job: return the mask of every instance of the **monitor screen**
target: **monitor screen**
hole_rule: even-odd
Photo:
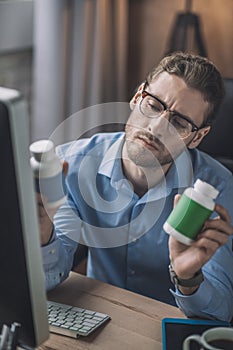
[[[38,223],[32,172],[29,163],[29,123],[26,103],[18,92],[10,89],[0,88],[0,157],[1,161],[0,180],[0,215],[1,219],[0,240],[0,331],[4,324],[10,327],[15,322],[20,324],[18,340],[20,344],[30,347],[36,347],[48,338],[48,328],[45,286],[40,246]]]

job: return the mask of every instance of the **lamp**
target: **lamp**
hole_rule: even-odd
[[[191,12],[192,0],[185,0],[185,13],[178,13],[169,40],[167,54],[176,51],[191,51],[203,56],[207,57],[207,51],[201,34],[200,23],[199,17],[195,14]]]

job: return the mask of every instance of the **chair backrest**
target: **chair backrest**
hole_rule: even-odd
[[[199,147],[199,149],[207,153],[219,161],[233,172],[233,79],[224,78],[224,82],[226,94],[222,104],[217,115],[216,121],[214,123],[209,134],[204,138]]]

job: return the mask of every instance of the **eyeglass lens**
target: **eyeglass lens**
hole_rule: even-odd
[[[162,103],[160,103],[157,99],[147,95],[147,96],[143,97],[141,103],[141,112],[145,115],[149,117],[157,117],[161,115],[165,110],[165,109]],[[169,125],[170,130],[169,131],[174,133],[174,127],[177,133],[178,132],[181,137],[187,137],[192,131],[192,125],[186,120],[182,118],[182,117],[175,113],[170,112]]]

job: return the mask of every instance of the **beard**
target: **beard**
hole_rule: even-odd
[[[174,150],[172,150],[172,155],[167,148],[161,140],[155,136],[143,130],[136,131],[135,133],[132,132],[132,128],[130,126],[126,126],[125,130],[126,136],[125,142],[126,146],[127,154],[130,160],[134,162],[138,166],[146,168],[159,168],[165,165],[171,164],[175,159],[181,152],[181,151],[175,153],[174,155]]]

